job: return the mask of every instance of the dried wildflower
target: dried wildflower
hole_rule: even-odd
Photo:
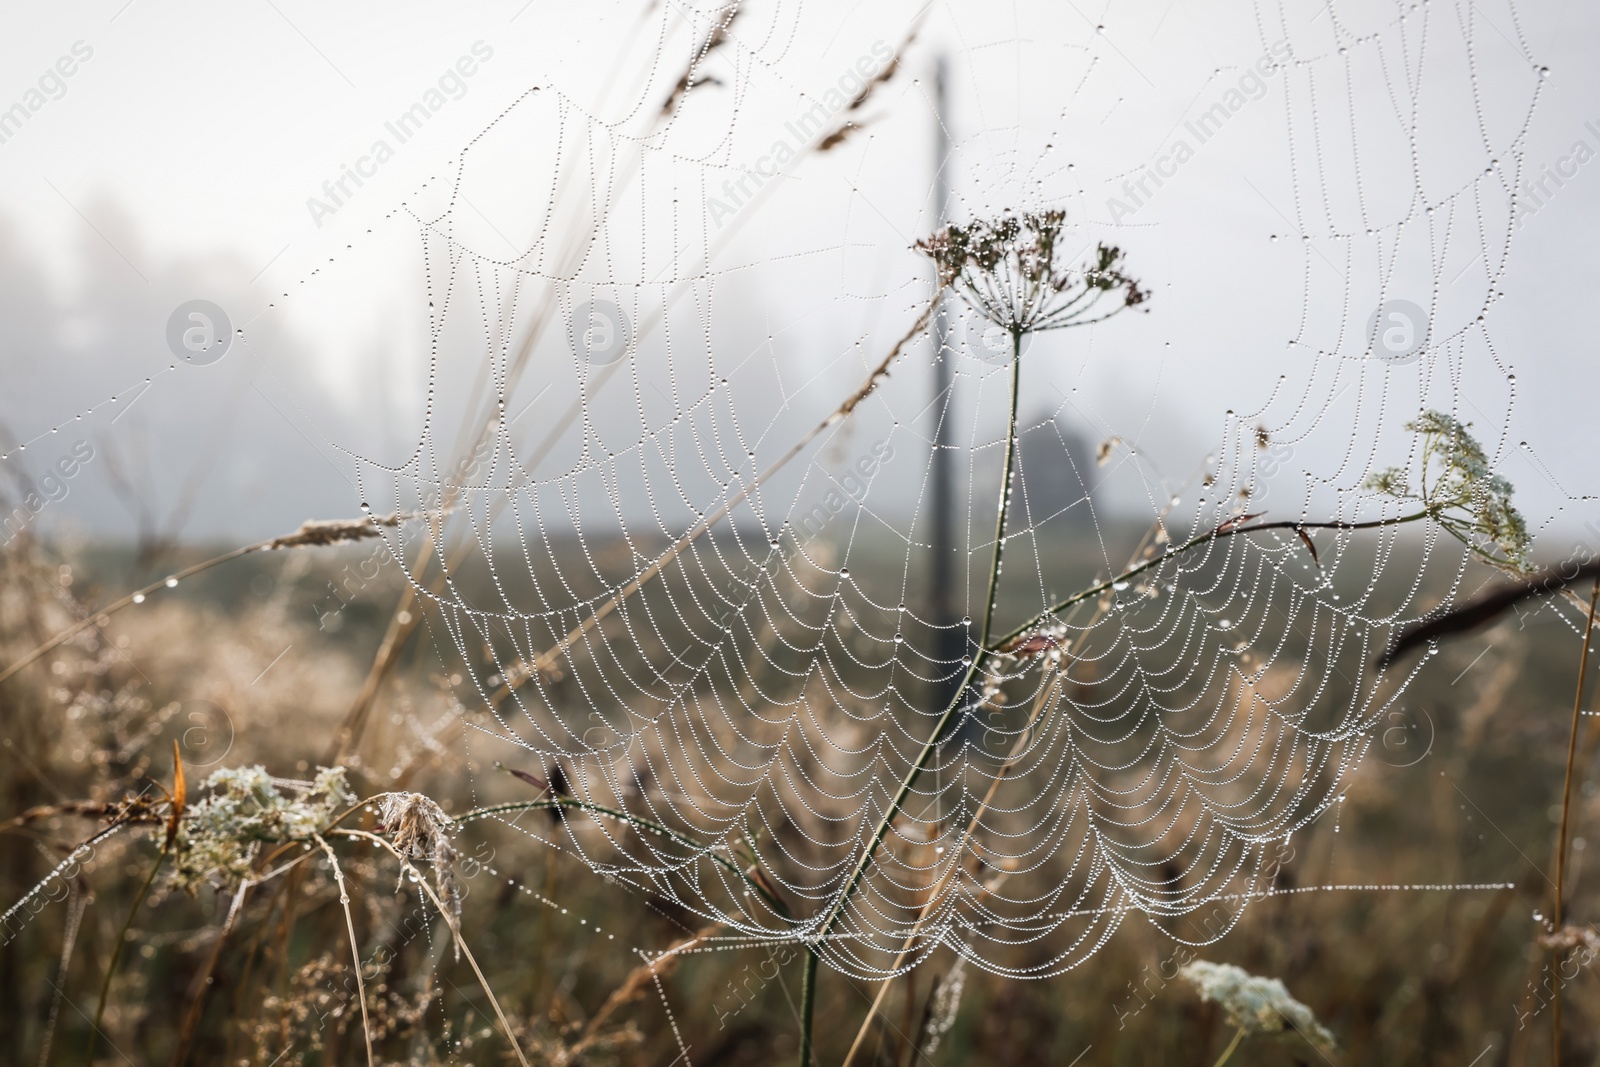
[[[1056,209],[1017,216],[1008,213],[995,221],[978,220],[967,225],[952,224],[917,243],[917,248],[935,261],[940,285],[954,288],[988,320],[1015,336],[1035,331],[1090,324],[1147,301],[1149,294],[1121,270],[1122,252],[1118,248],[1100,244],[1091,263],[1079,270],[1064,265],[1067,254],[1061,244],[1065,212]],[[1095,314],[1103,296],[1120,291],[1122,299],[1108,311]]]
[[[387,793],[375,799],[379,802],[379,831],[390,835],[395,849],[409,858],[425,860],[433,866],[435,883],[440,898],[449,910],[451,921],[459,920],[461,912],[461,896],[454,866],[460,855],[449,839],[456,826],[436,801],[421,793]]]
[[[1195,961],[1184,966],[1179,973],[1196,987],[1202,1000],[1218,1002],[1230,1023],[1239,1028],[1240,1036],[1276,1034],[1292,1028],[1321,1050],[1330,1050],[1335,1044],[1332,1034],[1319,1023],[1311,1009],[1291,996],[1279,979],[1254,976],[1234,965]]]
[[[1505,478],[1492,472],[1484,449],[1468,431],[1468,426],[1448,414],[1429,409],[1405,427],[1421,437],[1421,458],[1419,478],[1414,489],[1408,470],[1390,467],[1371,476],[1364,486],[1387,496],[1420,502],[1441,526],[1490,562],[1519,572],[1527,568],[1530,537],[1524,520],[1512,503],[1513,485]]]
[[[275,779],[260,766],[217,770],[200,787],[205,796],[189,806],[176,835],[171,882],[193,893],[204,883],[228,887],[248,878],[262,845],[308,840],[327,828],[334,816],[354,803],[342,767],[320,769],[312,782]]]

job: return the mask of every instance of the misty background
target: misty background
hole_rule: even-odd
[[[1154,294],[1148,312],[1033,340],[1024,358],[1024,478],[1092,482],[1098,510],[1143,517],[1194,489],[1207,457],[1277,515],[1339,512],[1371,468],[1406,459],[1403,421],[1428,404],[1473,421],[1550,555],[1592,518],[1587,401],[1597,382],[1586,303],[1596,284],[1600,167],[1585,160],[1520,215],[1510,195],[1585,143],[1600,151],[1600,13],[1579,3],[1025,4],[744,5],[684,93],[678,75],[729,12],[715,5],[486,3],[339,7],[279,2],[232,7],[116,0],[15,13],[0,46],[0,107],[24,106],[0,146],[0,483],[8,514],[82,440],[94,450],[34,518],[36,529],[110,541],[239,542],[289,530],[303,520],[417,505],[467,451],[506,369],[527,353],[505,396],[486,487],[517,482],[524,511],[493,527],[496,539],[639,528],[677,534],[843,400],[906,330],[931,289],[931,268],[910,246],[937,227],[935,63],[947,63],[948,217],[960,220],[1059,204],[1083,244],[1117,243]],[[772,524],[818,499],[873,442],[889,441],[900,460],[873,481],[865,510],[905,537],[926,505],[927,451],[935,417],[950,419],[961,490],[992,483],[1004,405],[1004,372],[972,343],[977,329],[951,310],[952,400],[931,404],[933,345],[920,340],[866,405],[766,487],[739,517]],[[850,119],[860,124],[835,147],[804,151],[728,219],[707,206],[769,151],[878,44],[897,51],[900,67]],[[1437,352],[1408,367],[1362,359],[1368,315],[1391,297],[1431,307]],[[614,300],[637,330],[636,347],[609,375],[574,354],[565,320],[588,298]],[[216,363],[177,366],[166,335],[173,309],[195,298],[216,302],[239,331]],[[1244,102],[1202,143],[1188,126],[1237,89]],[[1162,185],[1131,186],[1179,140],[1193,150]],[[337,199],[328,191],[381,140],[393,151]],[[429,111],[402,142],[392,124],[420,102]],[[1260,471],[1256,425],[1283,444]],[[1277,53],[1294,60],[1249,83],[1247,70]]]

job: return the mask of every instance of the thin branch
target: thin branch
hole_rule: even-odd
[[[1046,619],[1078,603],[1112,589],[1115,584],[1129,580],[1215,540],[1238,535],[1276,530],[1302,531],[1319,530],[1358,531],[1403,525],[1430,517],[1434,512],[1426,510],[1393,518],[1356,522],[1329,521],[1325,522],[1281,521],[1244,526],[1230,526],[1225,523],[1212,531],[1196,536],[1164,553],[1119,574],[1071,595],[1049,607],[998,639],[989,649],[1002,648],[1010,641],[1036,627]]]

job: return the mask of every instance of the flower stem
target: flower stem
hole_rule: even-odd
[[[998,594],[999,578],[1002,565],[1006,526],[1015,465],[1017,420],[1019,399],[1021,332],[1014,330],[1012,334],[1011,387],[1008,422],[994,546],[992,553],[983,623],[978,644],[980,648],[987,648]]]
[[[1600,578],[1597,578],[1591,595],[1585,629],[1569,739],[1558,839],[1553,912],[1552,919],[1558,933],[1563,920],[1563,896],[1569,823],[1570,797],[1579,722],[1597,603],[1600,599]],[[1552,1062],[1560,1067],[1560,982],[1553,991],[1552,1008],[1553,1042],[1552,1047]]]
[[[326,855],[338,885],[340,902],[345,916],[354,972],[358,991],[368,1067],[373,1067],[375,1062],[373,1049],[372,1034],[366,999],[360,951],[351,913],[349,896],[343,873],[333,849],[324,838],[314,833],[313,838]]]
[[[1214,1067],[1222,1067],[1231,1057],[1242,1041],[1245,1035],[1245,1028],[1239,1027],[1232,1039],[1213,1066]]]
[[[815,992],[818,963],[818,956],[814,948],[808,944],[802,990],[800,1050],[800,1067],[813,1067],[812,1040]]]
[[[996,535],[986,592],[983,624],[976,652],[958,687],[863,851],[845,887],[820,923],[815,938],[819,941],[830,932],[869,868],[876,851],[938,747],[945,739],[952,723],[958,721],[958,712],[966,703],[965,698],[988,655],[988,640],[995,605],[1004,544],[1004,535],[1016,454],[1016,431],[1019,394],[1021,332],[1012,333],[1011,388],[1003,469],[998,501]]]

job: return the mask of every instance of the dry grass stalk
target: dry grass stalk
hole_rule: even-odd
[[[864,125],[849,117],[867,105],[877,90],[891,80],[900,68],[902,55],[914,43],[928,8],[924,7],[915,20],[905,39],[882,70],[862,87],[844,109],[846,117],[840,124],[817,144],[817,153],[825,153],[841,144]]]
[[[332,848],[321,835],[315,835],[315,840],[325,853],[331,866],[338,885],[340,903],[345,917],[363,1023],[363,1029],[368,1067],[373,1067],[374,1059],[370,1021],[367,1009],[367,1001],[359,948],[350,907],[349,896],[342,869]]]
[[[711,53],[727,42],[730,30],[740,14],[737,2],[729,5],[716,15],[711,29],[703,43],[696,49],[690,62],[661,107],[661,115],[666,116],[674,112],[690,88],[705,83],[710,79],[697,77],[697,71]]]

